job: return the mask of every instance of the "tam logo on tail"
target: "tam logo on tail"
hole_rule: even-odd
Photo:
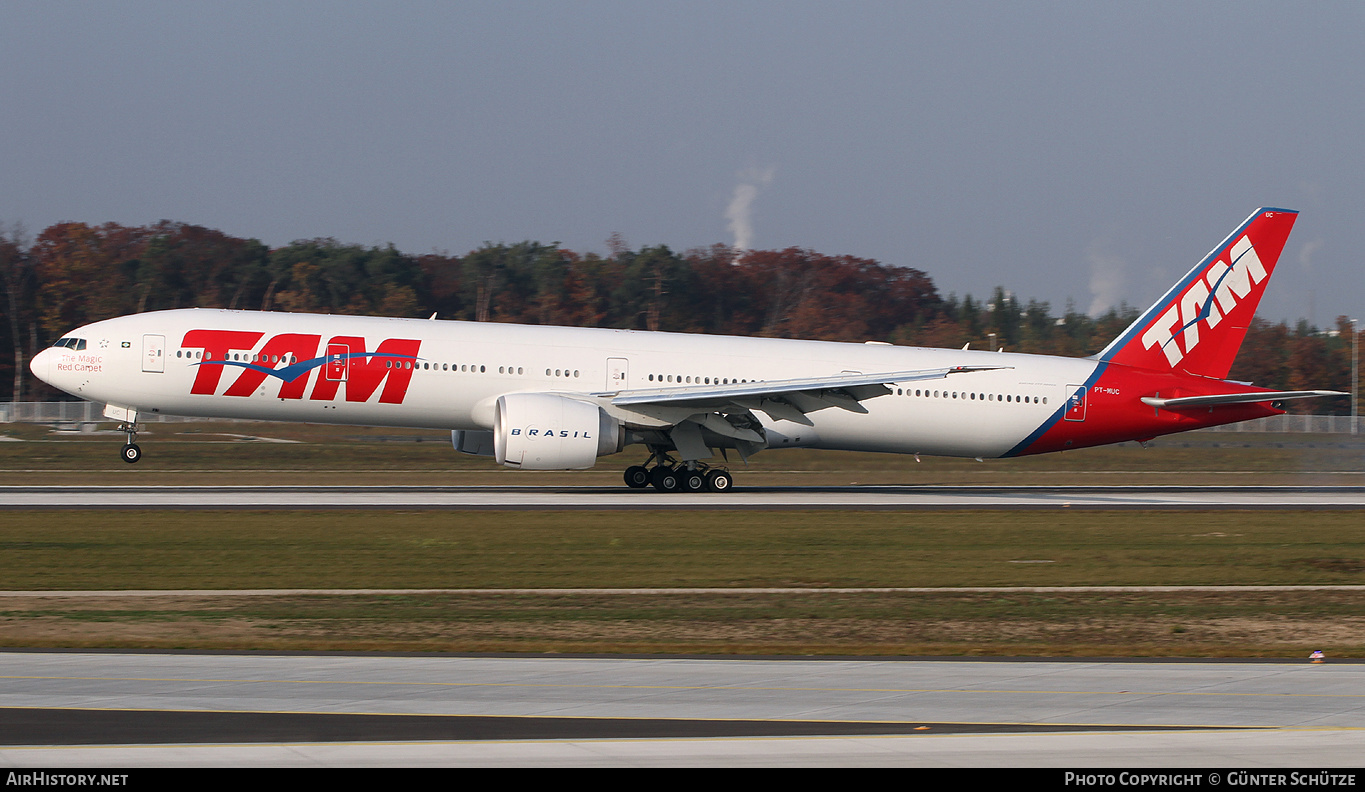
[[[1252,287],[1267,278],[1267,273],[1249,239],[1244,236],[1234,246],[1231,252],[1233,261],[1231,266],[1217,260],[1204,277],[1197,277],[1194,282],[1169,310],[1142,335],[1144,348],[1159,347],[1173,368],[1199,343],[1199,322],[1204,322],[1209,329],[1215,328],[1226,314],[1230,314],[1242,299],[1250,295]]]
[[[1279,209],[1263,209],[1254,214],[1098,356],[1100,360],[1156,370],[1176,369],[1207,377],[1224,378],[1231,367],[1298,213]]]

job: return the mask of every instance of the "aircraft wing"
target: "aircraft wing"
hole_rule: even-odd
[[[892,393],[887,384],[940,379],[954,374],[1013,368],[1008,366],[956,366],[941,368],[866,374],[850,373],[821,377],[634,390],[593,394],[618,408],[646,415],[668,423],[678,423],[699,413],[747,414],[754,410],[764,412],[775,420],[789,420],[808,426],[814,425],[805,414],[834,406],[855,413],[868,413],[860,401]]]
[[[1142,403],[1161,409],[1180,410],[1219,405],[1264,402],[1331,396],[1348,396],[1348,393],[1322,390],[1312,391],[1271,391],[1252,393],[1235,393],[1173,398],[1145,397],[1141,398]]]

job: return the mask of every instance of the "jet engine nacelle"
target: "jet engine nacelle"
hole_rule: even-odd
[[[621,450],[624,436],[620,423],[595,404],[551,394],[522,393],[502,396],[496,401],[493,434],[495,459],[500,464],[526,470],[563,470],[592,468],[598,456],[615,453]]]

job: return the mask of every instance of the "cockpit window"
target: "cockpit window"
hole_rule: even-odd
[[[79,351],[87,348],[87,343],[85,339],[70,337],[60,339],[52,345],[55,347],[60,347]]]

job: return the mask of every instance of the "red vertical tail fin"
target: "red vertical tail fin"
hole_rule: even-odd
[[[1262,207],[1253,214],[1096,357],[1102,361],[1162,371],[1175,370],[1218,379],[1225,378],[1235,358],[1297,216],[1296,211]]]

